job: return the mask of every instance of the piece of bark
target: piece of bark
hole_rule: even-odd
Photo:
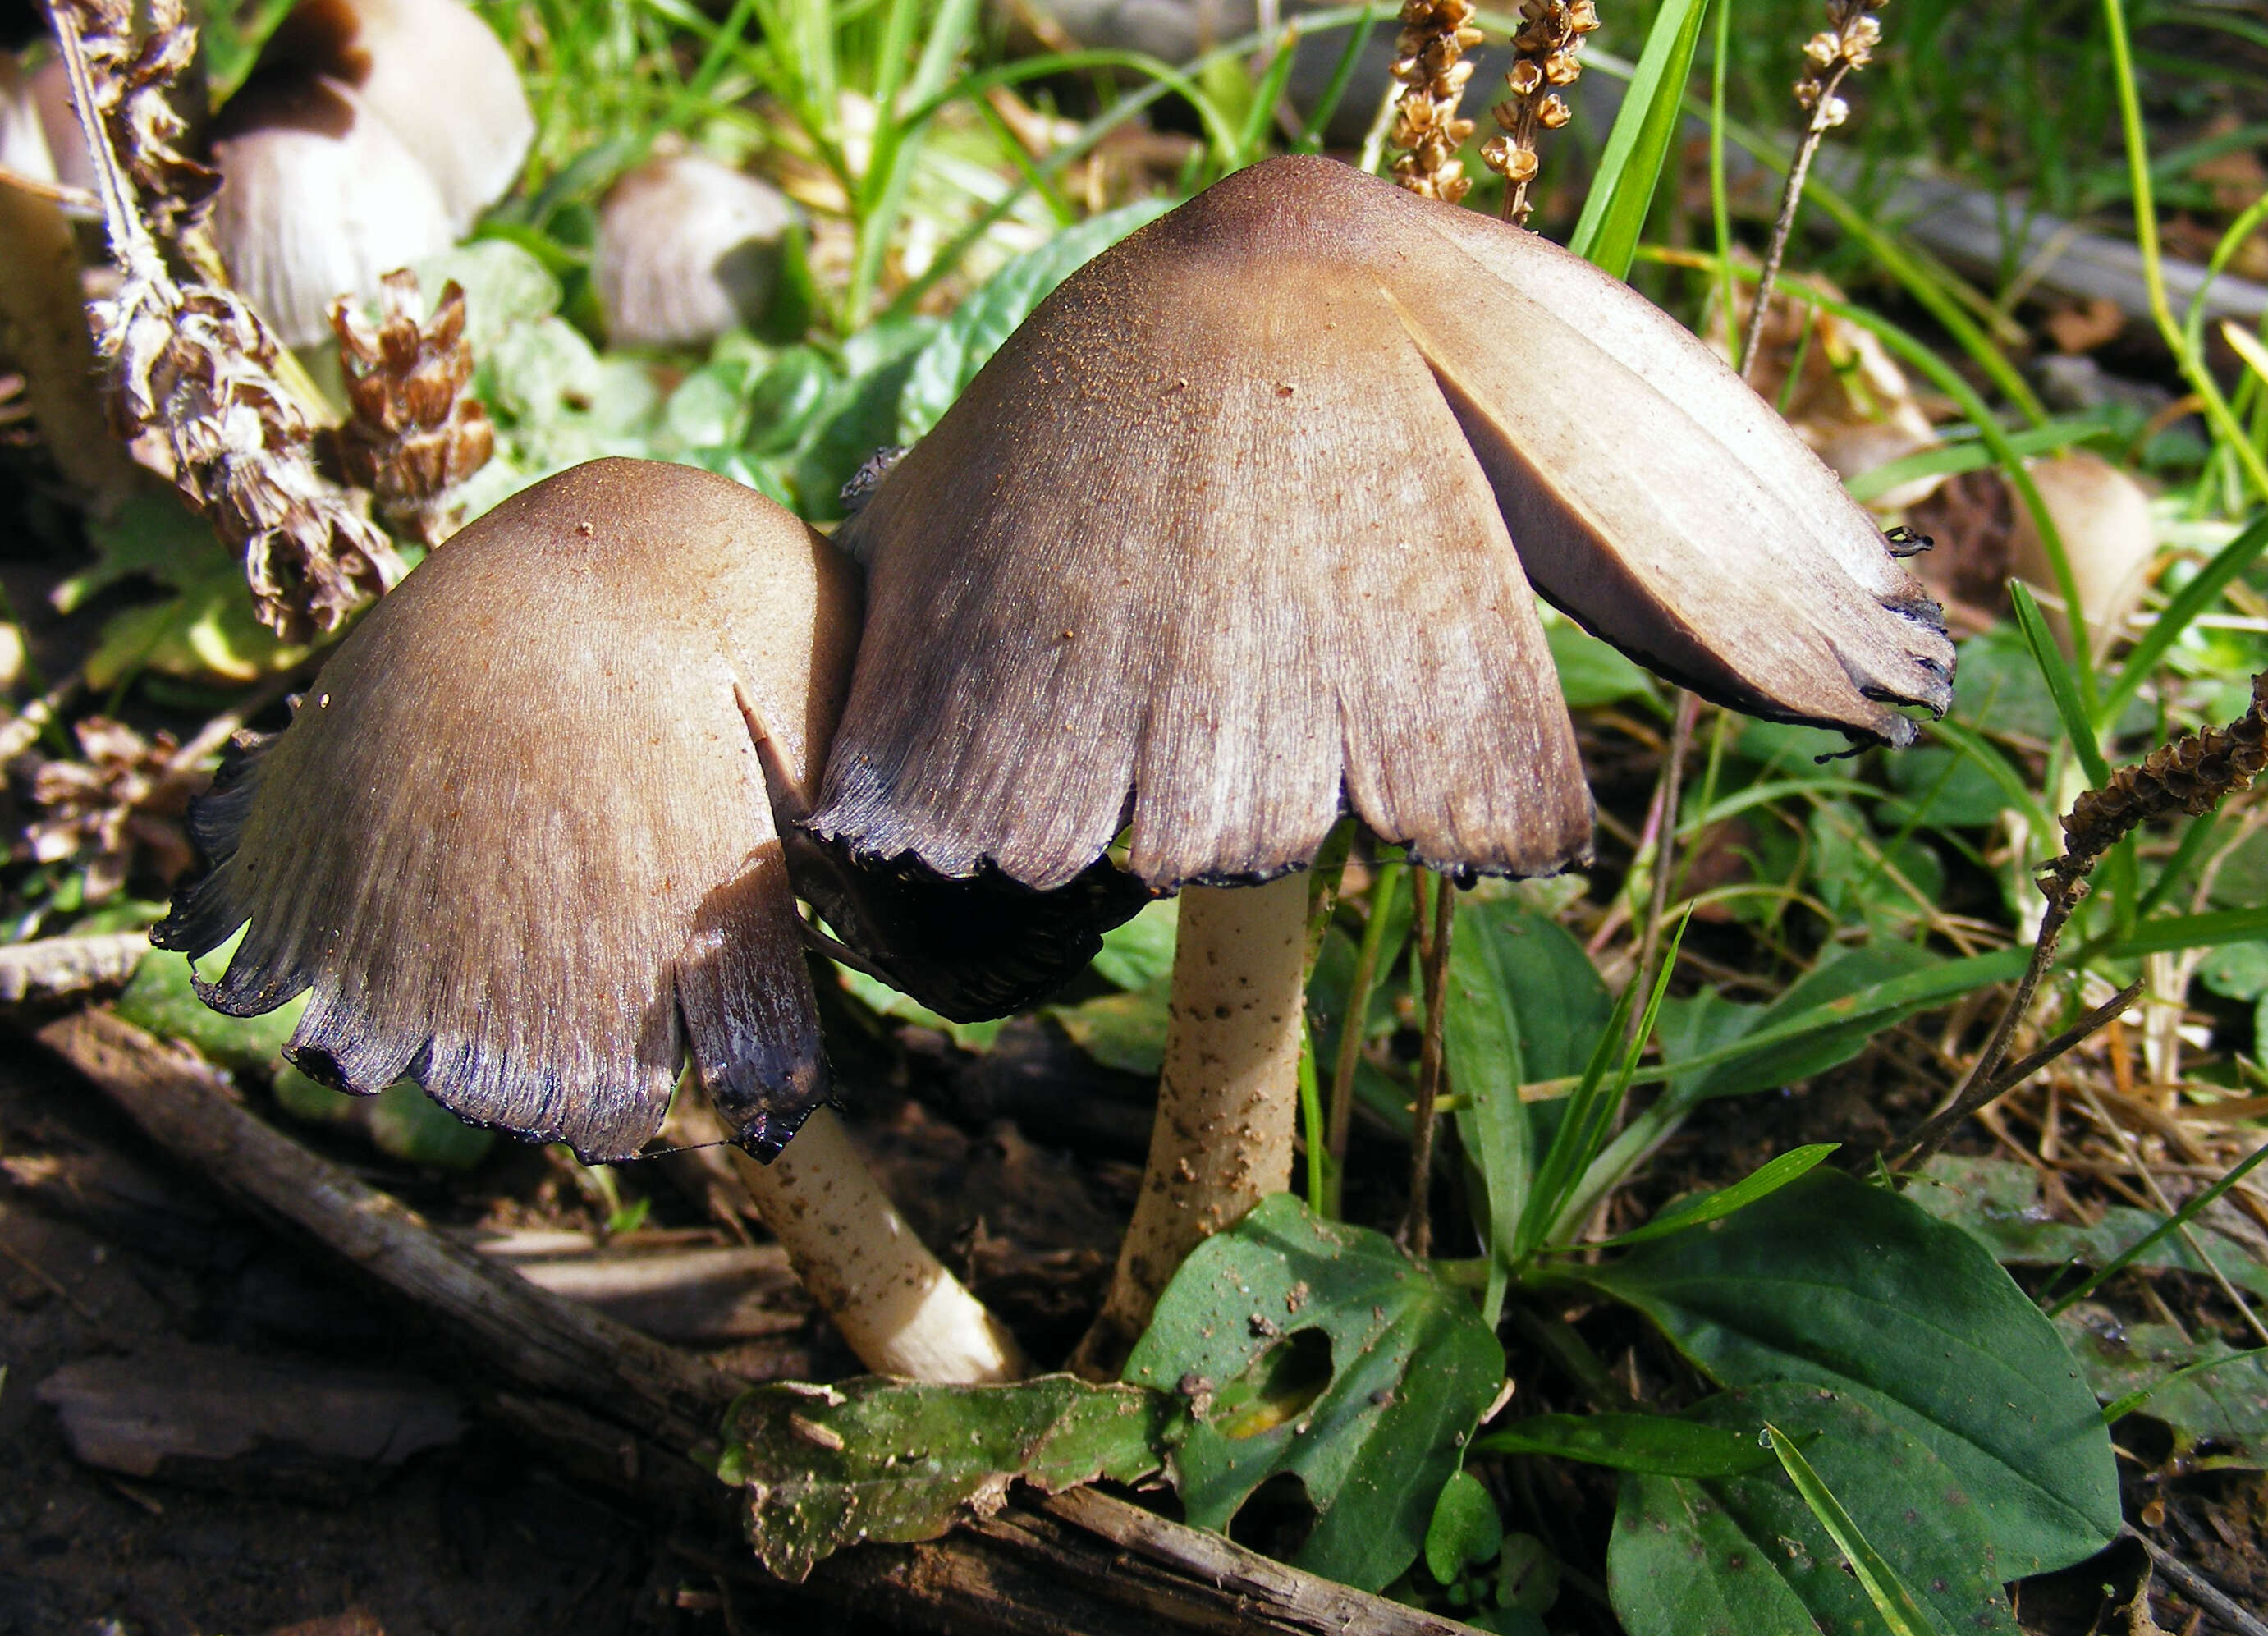
[[[287,1218],[449,1325],[505,1378],[486,1405],[576,1475],[651,1501],[684,1505],[727,1528],[736,1496],[702,1469],[715,1452],[714,1427],[741,1383],[697,1360],[566,1301],[436,1234],[417,1216],[246,1114],[210,1066],[102,1011],[88,1011],[48,1025],[38,1037],[82,1072],[159,1144],[225,1188]],[[1461,1636],[1471,1628],[1307,1574],[1090,1489],[1036,1503],[1020,1498],[990,1520],[919,1545],[863,1546],[828,1558],[798,1593],[881,1612],[904,1627],[962,1636],[972,1630],[1043,1632],[1050,1636],[1145,1636],[1159,1631]],[[742,1583],[778,1588],[742,1555],[713,1558],[714,1569]]]
[[[268,1632],[266,1636],[385,1636],[384,1627],[378,1616],[369,1609],[357,1605],[337,1614],[278,1627]]]
[[[151,952],[147,935],[133,932],[49,938],[0,948],[0,1006],[51,1005],[102,990],[121,987],[129,980],[142,958]]]
[[[441,1239],[414,1212],[259,1121],[237,1104],[222,1076],[191,1052],[164,1043],[107,1012],[90,1009],[48,1024],[37,1037],[95,1083],[155,1140],[223,1187],[290,1220],[397,1292],[447,1317],[471,1344],[512,1379],[570,1397],[674,1449],[691,1452],[711,1443],[718,1416],[739,1384],[694,1359],[536,1288],[512,1271]]]
[[[554,1294],[594,1308],[614,1321],[663,1340],[701,1347],[792,1333],[811,1323],[816,1309],[797,1279],[781,1246],[768,1245],[682,1249],[647,1254],[589,1253],[563,1256],[501,1258],[523,1278]]]
[[[460,1441],[465,1420],[456,1399],[427,1382],[242,1354],[225,1349],[166,1342],[129,1356],[92,1359],[65,1366],[41,1382],[37,1396],[55,1410],[75,1455],[85,1463],[133,1478],[161,1479],[240,1493],[282,1493],[317,1502],[342,1503],[367,1492],[392,1469],[421,1452]]]

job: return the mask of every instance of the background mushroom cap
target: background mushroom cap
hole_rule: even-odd
[[[762,181],[695,154],[653,158],[623,175],[609,191],[600,210],[593,272],[612,343],[620,346],[649,347],[705,344],[732,327],[761,317],[777,280],[781,240],[794,215],[785,195]]]
[[[233,282],[286,346],[308,346],[328,339],[328,306],[339,295],[373,295],[383,274],[446,249],[453,240],[443,199],[429,174],[387,124],[372,115],[351,90],[337,81],[273,79],[245,87],[217,116],[211,155],[225,181],[215,196],[211,231]]]
[[[249,89],[274,77],[294,82],[319,75],[350,88],[369,112],[386,122],[435,181],[453,236],[462,234],[512,183],[534,139],[534,119],[510,56],[485,24],[460,0],[301,0],[266,43]]]
[[[837,537],[869,564],[869,630],[813,830],[856,851],[964,876],[987,865],[1037,888],[1071,879],[1130,821],[1129,868],[1151,886],[1263,877],[1308,860],[1344,805],[1426,865],[1523,874],[1558,868],[1587,847],[1590,800],[1528,582],[1602,636],[1715,699],[1755,713],[1903,741],[1913,730],[1884,700],[1944,705],[1953,658],[1927,597],[1890,557],[1879,529],[1782,422],[1684,329],[1619,283],[1535,236],[1318,158],[1282,158],[1237,173],[1094,261],[1050,296]]]
[[[453,538],[374,608],[325,667],[287,730],[228,770],[192,816],[212,866],[153,937],[160,946],[203,954],[251,922],[225,976],[202,991],[217,1009],[249,1015],[313,990],[286,1055],[319,1079],[374,1092],[406,1072],[459,1116],[603,1158],[633,1154],[656,1131],[688,1050],[736,1132],[775,1149],[827,1093],[814,1005],[772,806],[801,811],[839,703],[859,623],[855,576],[823,541],[754,491],[691,468],[606,459],[519,493]]]

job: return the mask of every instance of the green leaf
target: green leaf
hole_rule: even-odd
[[[2268,940],[2268,905],[2156,917],[2139,923],[2129,934],[2110,944],[2104,952],[2112,958],[2132,958],[2148,954]]]
[[[1318,1218],[1292,1195],[1264,1198],[1239,1224],[1202,1243],[1174,1278],[1125,1370],[1129,1382],[1183,1392],[1197,1417],[1178,1456],[1180,1492],[1191,1523],[1223,1530],[1255,1488],[1280,1473],[1299,1478],[1317,1515],[1293,1565],[1367,1589],[1381,1588],[1405,1571],[1421,1550],[1440,1490],[1458,1466],[1460,1450],[1503,1382],[1503,1351],[1465,1294],[1447,1286],[1375,1231]]]
[[[874,977],[847,967],[837,967],[840,985],[877,1014],[946,1034],[961,1050],[981,1053],[989,1048],[1005,1022],[1005,1019],[973,1023],[953,1022]]]
[[[2120,1322],[2105,1308],[2089,1304],[2066,1311],[2056,1321],[2104,1408],[2106,1425],[2133,1412],[2162,1422],[2174,1433],[2179,1455],[2211,1441],[2217,1464],[2268,1464],[2268,1348],[2237,1351],[2217,1338],[2193,1339],[2169,1324]]]
[[[740,1398],[727,1413],[719,1477],[747,1492],[744,1524],[756,1556],[770,1573],[792,1581],[802,1581],[814,1564],[841,1547],[866,1540],[906,1543],[941,1537],[965,1512],[980,1515],[997,1507],[1012,1481],[1024,1481],[1050,1493],[1100,1479],[1136,1484],[1166,1470],[1186,1422],[1181,1404],[1164,1393],[1052,1375],[1008,1385],[948,1387],[861,1378],[830,1387],[793,1383],[758,1388]]]
[[[1768,1422],[1764,1429],[1773,1450],[1806,1506],[1832,1539],[1893,1636],[1943,1636],[1941,1628],[1920,1604],[1892,1566],[1881,1557],[1834,1493],[1787,1436]]]
[[[1627,698],[1653,696],[1657,686],[1649,674],[1614,647],[1562,617],[1546,625],[1547,641],[1557,671],[1563,696],[1569,708],[1578,710],[1610,704]]]
[[[1057,1022],[1077,1046],[1104,1065],[1146,1077],[1161,1072],[1170,1012],[1170,976],[1138,989],[1090,999],[1075,1006],[1046,1006],[1044,1013]]]
[[[1729,1215],[1756,1202],[1806,1174],[1837,1150],[1838,1144],[1813,1144],[1778,1156],[1732,1186],[1678,1203],[1638,1228],[1590,1246],[1601,1249],[1628,1247],[1678,1233]]]
[[[1617,278],[1625,277],[1635,254],[1666,158],[1683,118],[1683,99],[1708,0],[1667,0],[1655,16],[1568,247]]]
[[[1061,282],[1094,256],[1172,208],[1171,199],[1152,199],[1106,212],[1062,232],[1040,247],[1013,259],[964,301],[914,362],[896,403],[896,442],[911,445],[933,427],[1003,343]]]
[[[820,422],[804,443],[792,471],[800,514],[814,521],[841,517],[840,490],[882,446],[903,440],[897,436],[897,402],[921,352],[940,328],[933,319],[920,317],[883,321],[856,334],[844,344],[843,362],[849,380],[830,394]]]
[[[532,253],[517,244],[497,239],[483,239],[453,248],[416,264],[420,285],[429,304],[438,298],[445,284],[453,280],[465,291],[465,334],[477,355],[485,355],[509,328],[546,319],[557,312],[563,294],[558,281]]]
[[[1767,1454],[1768,1468],[1738,1478],[1709,1481],[1634,1475],[1624,1479],[1608,1556],[1609,1595],[1630,1636],[1688,1636],[1720,1632],[1740,1636],[1802,1636],[1881,1631],[1878,1611],[1816,1515]],[[1767,1422],[1806,1441],[1807,1464],[1847,1509],[1853,1537],[1874,1542],[1874,1559],[1919,1594],[1930,1614],[1950,1628],[2014,1636],[2018,1627],[2002,1593],[2002,1558],[1973,1498],[1950,1467],[1925,1442],[1854,1397],[1790,1383],[1758,1387],[1706,1400],[1689,1412],[1696,1420],[1742,1429]]]
[[[1449,1478],[1438,1498],[1424,1543],[1424,1555],[1429,1573],[1442,1585],[1453,1584],[1466,1570],[1485,1563],[1498,1556],[1505,1543],[1505,1530],[1494,1501],[1486,1486],[1468,1471],[1459,1470]]]
[[[1752,1425],[1745,1432],[1667,1416],[1641,1413],[1600,1413],[1588,1415],[1544,1414],[1519,1420],[1477,1438],[1474,1448],[1482,1452],[1548,1455],[1651,1475],[1704,1478],[1737,1476],[1773,1464],[1773,1455],[1759,1440]]]
[[[1170,975],[1177,934],[1179,898],[1160,898],[1146,905],[1131,918],[1101,934],[1103,947],[1091,964],[1094,973],[1123,990],[1139,989]]]
[[[2132,1266],[2210,1276],[2205,1264],[2178,1234],[2165,1235],[2135,1253],[2164,1223],[2157,1213],[2124,1205],[2109,1206],[2095,1224],[2084,1227],[2053,1220],[2041,1197],[2036,1172],[2017,1161],[1940,1155],[1932,1161],[1909,1195],[1918,1206],[1964,1230],[2005,1265],[2058,1266],[2073,1263],[2100,1268],[2132,1253]],[[2268,1268],[2246,1247],[2207,1224],[2193,1224],[2191,1230],[2215,1266],[2237,1286],[2268,1298]]]
[[[2120,1516],[2114,1459],[2091,1392],[2051,1323],[1976,1241],[1901,1197],[1831,1171],[1816,1170],[1734,1216],[1640,1247],[1617,1264],[1580,1271],[1586,1281],[1645,1312],[1700,1369],[1728,1388],[1786,1382],[1837,1391],[1872,1409],[1937,1451],[1984,1516],[2008,1578],[2069,1565],[2093,1554],[2117,1535]]]
[[[1763,1008],[1737,1007],[1708,991],[1690,1000],[1664,1002],[1662,1030],[1663,1058],[1675,1068],[1669,1094],[1684,1104],[1778,1088],[1855,1058],[1872,1036],[1900,1018],[1946,999],[1935,982],[1895,987],[1904,980],[1947,972],[1951,965],[1914,943],[1887,941],[1863,946],[1823,961]],[[1712,1059],[1714,1065],[1697,1067],[1697,1061]]]
[[[2223,591],[2268,548],[2268,516],[2263,516],[2219,551],[2205,567],[2176,593],[2122,661],[2120,671],[2100,701],[2095,719],[2106,728],[2116,724],[2125,705],[2156,673],[2160,662],[2198,616],[2218,601]]]
[[[1500,1259],[1509,1258],[1534,1174],[1535,1139],[1531,1113],[1519,1097],[1521,1083],[1581,1072],[1614,1008],[1611,998],[1580,943],[1555,921],[1516,899],[1460,902],[1447,977],[1444,1025],[1446,1058],[1461,1101],[1455,1116],[1460,1136],[1482,1173],[1480,1226],[1485,1242]]]
[[[280,1050],[296,1028],[307,999],[304,993],[264,1014],[241,1018],[226,1016],[208,1007],[195,991],[191,964],[184,955],[154,951],[141,961],[131,981],[114,1003],[118,1014],[152,1034],[189,1043],[215,1063],[232,1070],[273,1073],[281,1065]],[[208,969],[217,972],[225,969],[242,932],[208,958]]]
[[[384,1153],[406,1162],[455,1172],[474,1169],[487,1157],[496,1140],[496,1131],[467,1124],[431,1099],[416,1083],[404,1079],[364,1100],[364,1122],[373,1145]]]

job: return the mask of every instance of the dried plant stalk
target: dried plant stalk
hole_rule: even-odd
[[[1475,128],[1472,121],[1457,117],[1458,104],[1474,70],[1462,55],[1484,38],[1473,21],[1476,11],[1469,0],[1404,0],[1393,75],[1404,87],[1398,100],[1392,142],[1404,151],[1393,162],[1392,173],[1400,185],[1424,196],[1457,203],[1471,186],[1456,155]]]
[[[1750,372],[1771,306],[1771,299],[1813,159],[1827,130],[1845,122],[1849,109],[1838,89],[1849,74],[1867,65],[1881,37],[1880,22],[1873,16],[1888,0],[1829,0],[1830,28],[1814,36],[1804,48],[1808,70],[1794,88],[1796,101],[1811,115],[1787,174],[1746,331],[1735,362],[1745,376]]]
[[[1522,26],[1512,40],[1515,61],[1505,78],[1509,95],[1491,110],[1499,132],[1481,149],[1484,162],[1509,183],[1503,212],[1505,219],[1524,225],[1532,211],[1528,192],[1541,166],[1535,142],[1539,132],[1563,128],[1572,115],[1560,92],[1580,77],[1579,53],[1583,38],[1599,26],[1594,0],[1522,0]]]
[[[161,146],[168,135],[150,107],[166,107],[162,92],[195,47],[179,0],[158,0],[150,8],[150,33],[136,42],[130,5],[119,0],[56,0],[51,13],[78,107],[99,111],[86,130],[114,259],[122,276],[117,295],[91,306],[99,357],[108,372],[115,429],[129,438],[152,431],[161,439],[176,486],[231,548],[241,551],[260,617],[288,641],[337,628],[353,608],[397,581],[405,567],[388,538],[357,510],[350,495],[318,473],[312,460],[313,420],[275,376],[279,348],[255,314],[231,291],[202,282],[175,280],[143,210],[142,196],[114,141],[114,123],[129,145],[149,127]],[[195,229],[195,210],[166,193],[161,211],[179,240]],[[155,182],[168,186],[172,162],[144,153],[136,162]]]
[[[338,339],[351,415],[347,424],[324,434],[325,453],[347,481],[372,491],[380,515],[389,526],[431,547],[454,533],[461,509],[453,491],[489,461],[494,450],[494,433],[484,408],[470,390],[475,360],[464,331],[465,294],[453,281],[445,285],[430,321],[421,325],[422,298],[415,272],[401,269],[382,279],[380,320],[374,327],[345,298],[333,303],[329,320]]]
[[[1964,1119],[2023,1080],[2025,1073],[1999,1073],[2014,1035],[2054,958],[2062,930],[2088,890],[2087,878],[2110,848],[2151,819],[2177,812],[2198,816],[2213,810],[2228,795],[2247,789],[2268,764],[2268,671],[2254,677],[2250,706],[2228,726],[2190,732],[2154,751],[2139,763],[2119,770],[2102,788],[2082,794],[2062,821],[2066,850],[2041,868],[2039,883],[2048,904],[2029,963],[1990,1039],[1947,1108],[1886,1153],[1904,1155],[1907,1168],[1918,1168]],[[2057,1054],[2043,1050],[2018,1065],[2029,1072]],[[2069,1029],[2054,1043],[2066,1050],[2086,1035]],[[2098,1028],[2118,1012],[2099,1007],[2091,1019]]]

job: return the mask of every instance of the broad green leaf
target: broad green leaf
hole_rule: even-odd
[[[2121,1322],[2107,1309],[2088,1303],[2059,1315],[2057,1324],[2082,1367],[2109,1421],[2136,1412],[2164,1423],[2175,1434],[2177,1452],[2187,1454],[2202,1443],[2213,1442],[2215,1463],[2261,1463],[2268,1455],[2268,1349],[2237,1350],[2215,1338],[2191,1338],[2169,1324]]]
[[[1523,1082],[1581,1072],[1613,1008],[1613,1001],[1581,946],[1563,927],[1516,899],[1459,903],[1447,978],[1443,1036],[1447,1065],[1461,1101],[1455,1117],[1460,1135],[1482,1173],[1481,1227],[1491,1249],[1508,1257],[1533,1176],[1535,1146],[1532,1116],[1518,1094]]]
[[[1921,1605],[1892,1565],[1882,1557],[1832,1490],[1810,1464],[1793,1441],[1767,1421],[1764,1433],[1791,1481],[1814,1517],[1829,1534],[1892,1636],[1943,1636],[1941,1626]]]
[[[1178,929],[1178,898],[1160,898],[1147,904],[1131,918],[1101,934],[1103,947],[1091,963],[1094,973],[1123,990],[1139,989],[1170,975]]]
[[[1059,233],[1046,244],[1010,262],[962,303],[914,362],[896,403],[896,442],[911,445],[938,422],[998,349],[1048,294],[1086,262],[1172,208],[1171,199],[1152,199],[1106,212]]]
[[[1656,14],[1568,247],[1618,279],[1626,276],[1636,252],[1664,163],[1684,116],[1683,98],[1706,9],[1706,0],[1667,0]]]
[[[842,362],[847,380],[831,394],[814,429],[803,444],[792,473],[800,513],[813,521],[841,517],[840,490],[863,464],[886,446],[898,442],[896,404],[920,352],[940,328],[934,319],[920,317],[883,321],[852,335],[844,344]]]
[[[1808,1173],[1837,1150],[1837,1144],[1816,1144],[1800,1147],[1777,1157],[1731,1186],[1679,1202],[1638,1228],[1590,1246],[1600,1249],[1628,1247],[1690,1229],[1729,1215],[1756,1202]]]
[[[1449,1478],[1438,1498],[1424,1543],[1424,1558],[1433,1578],[1443,1585],[1454,1583],[1468,1568],[1482,1565],[1498,1556],[1505,1541],[1505,1531],[1494,1501],[1486,1486],[1468,1471],[1459,1470]]]
[[[1609,1598],[1631,1636],[1880,1636],[1883,1622],[1836,1543],[1767,1451],[1767,1470],[1712,1481],[1631,1475],[1624,1481],[1608,1557]],[[1947,1628],[2014,1636],[2018,1627],[2002,1593],[2002,1557],[1980,1511],[1955,1471],[1923,1441],[1855,1397],[1784,1382],[1709,1398],[1689,1412],[1697,1421],[1749,1430],[1765,1421],[1804,1441],[1802,1455],[1886,1566]]]
[[[1839,1393],[1874,1410],[1936,1451],[1984,1515],[2007,1578],[2064,1566],[2091,1555],[2115,1537],[2120,1520],[2115,1463],[2091,1391],[2052,1326],[1977,1242],[1901,1197],[1831,1171],[1815,1170],[1759,1203],[1701,1229],[1645,1244],[1612,1266],[1582,1271],[1586,1281],[1645,1312],[1701,1370],[1734,1389],[1785,1381]]]
[[[938,1537],[962,1516],[996,1510],[1012,1480],[1053,1492],[1101,1479],[1135,1484],[1166,1472],[1186,1422],[1182,1407],[1167,1394],[1053,1375],[1003,1386],[939,1386],[866,1378],[825,1387],[796,1383],[761,1387],[740,1397],[726,1416],[720,1478],[746,1492],[743,1524],[758,1560],[777,1577],[797,1582],[834,1550],[866,1540],[906,1543]]]
[[[1265,1198],[1240,1223],[1200,1244],[1174,1278],[1126,1367],[1127,1381],[1184,1394],[1196,1418],[1178,1456],[1179,1488],[1190,1522],[1223,1530],[1256,1487],[1279,1473],[1298,1477],[1317,1515],[1293,1565],[1365,1588],[1377,1589],[1403,1572],[1420,1552],[1441,1486],[1458,1468],[1460,1449],[1499,1389],[1504,1375],[1503,1351],[1464,1293],[1448,1287],[1375,1231],[1319,1219],[1292,1194]]]
[[[276,1072],[271,1090],[279,1107],[292,1117],[311,1122],[351,1126],[361,1130],[379,1150],[404,1161],[453,1171],[470,1170],[482,1161],[494,1145],[496,1131],[467,1124],[431,1101],[414,1081],[402,1080],[372,1097],[352,1095],[326,1087],[286,1064]]]
[[[1476,1451],[1547,1455],[1650,1475],[1700,1478],[1733,1477],[1772,1465],[1773,1455],[1759,1440],[1754,1424],[1743,1430],[1648,1413],[1601,1413],[1586,1415],[1543,1414],[1509,1423],[1475,1440]]]
[[[1169,1018],[1170,976],[1138,988],[1085,1001],[1078,1005],[1048,1006],[1045,1012],[1084,1052],[1107,1066],[1145,1076],[1156,1075],[1162,1068]]]
[[[2268,940],[2268,907],[2258,906],[2157,917],[2139,922],[2130,933],[2111,944],[2105,952],[2113,958],[2132,958],[2148,954]]]
[[[1565,700],[1571,709],[1593,708],[1630,698],[1653,696],[1657,686],[1651,675],[1618,650],[1562,617],[1546,626],[1547,642],[1554,660]]]
[[[1006,1021],[998,1020],[961,1024],[945,1018],[876,978],[847,967],[837,967],[841,986],[878,1014],[946,1034],[960,1049],[979,1053],[988,1050]]]
[[[503,240],[484,238],[446,251],[416,264],[421,290],[430,306],[447,282],[455,281],[465,291],[465,335],[478,356],[484,356],[510,328],[548,318],[557,312],[563,294],[558,281],[527,248]]]
[[[1931,1213],[1960,1227],[2004,1264],[2053,1267],[2073,1264],[2098,1269],[2127,1254],[2162,1227],[2163,1216],[2129,1206],[2110,1205],[2094,1225],[2083,1226],[2053,1220],[2040,1194],[2036,1172],[2017,1161],[1940,1155],[1932,1161],[1907,1197]],[[2216,1268],[2240,1287],[2268,1298],[2268,1268],[2240,1242],[2204,1222],[2190,1228]],[[2168,1234],[2132,1258],[2131,1265],[2209,1276],[2208,1268],[2179,1234]]]
[[[131,981],[114,1003],[118,1014],[152,1034],[188,1043],[213,1062],[232,1070],[273,1073],[281,1065],[280,1050],[296,1028],[307,999],[302,993],[273,1011],[253,1017],[233,1018],[210,1009],[195,993],[190,961],[179,954],[154,951],[141,961]],[[216,973],[224,969],[241,934],[207,958],[207,970]]]

